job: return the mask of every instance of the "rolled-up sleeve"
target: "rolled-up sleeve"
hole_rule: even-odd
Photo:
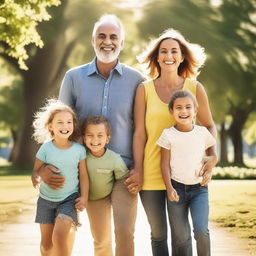
[[[65,75],[60,88],[59,96],[59,100],[60,100],[64,103],[74,108],[75,104],[74,88],[73,83],[71,76],[69,72],[68,71]]]

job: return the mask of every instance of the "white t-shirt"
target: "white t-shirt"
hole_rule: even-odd
[[[202,181],[202,177],[199,177],[199,173],[202,167],[202,162],[205,155],[205,151],[216,143],[215,139],[212,135],[206,128],[202,126],[194,125],[194,127],[191,131],[187,132],[183,132],[179,131],[174,127],[164,129],[160,137],[156,144],[166,149],[170,150],[170,156],[171,178],[174,180],[182,183],[188,185],[196,184]]]

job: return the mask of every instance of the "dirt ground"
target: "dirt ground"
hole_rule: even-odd
[[[34,216],[36,199],[34,196],[27,204],[26,210],[14,216],[5,223],[0,226],[0,256],[29,256],[27,255],[39,256],[39,245],[40,239],[39,226],[34,223]],[[249,256],[248,249],[245,241],[236,238],[234,234],[217,227],[214,223],[210,223],[211,238],[212,244],[212,256],[225,256],[229,255],[236,256]],[[135,236],[135,256],[151,256],[150,239],[150,231],[144,211],[140,203],[139,202]],[[89,228],[88,220],[85,211],[81,215],[82,227],[78,230],[72,256],[93,256],[93,243]],[[194,248],[194,255],[196,255],[195,250],[195,244],[193,244]]]

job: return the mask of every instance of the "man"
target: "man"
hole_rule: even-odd
[[[129,168],[132,168],[132,146],[133,124],[133,105],[136,88],[144,79],[142,75],[134,69],[119,62],[118,57],[124,45],[124,29],[122,24],[118,18],[114,15],[104,15],[95,23],[92,38],[92,43],[96,56],[92,62],[72,69],[67,72],[63,80],[60,91],[59,99],[74,108],[80,121],[90,115],[103,115],[110,121],[112,128],[112,137],[108,147],[112,150],[120,154]],[[115,256],[134,256],[134,245],[133,238],[137,207],[137,196],[129,193],[122,182],[116,182],[112,193],[104,208],[98,206],[97,201],[90,201],[87,210],[91,225],[91,229],[94,238],[95,256],[108,256],[112,255],[111,242],[111,228],[109,220],[110,208],[112,205],[115,228],[116,251]],[[39,171],[39,174],[45,183],[56,189],[62,186],[64,179],[59,175],[50,174],[49,167]]]

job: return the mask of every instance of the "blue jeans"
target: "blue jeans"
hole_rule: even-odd
[[[208,186],[202,186],[199,184],[191,185],[187,185],[171,180],[173,186],[176,190],[180,198],[178,202],[168,201],[167,206],[168,213],[173,237],[175,245],[175,255],[184,256],[192,256],[192,245],[190,225],[189,223],[188,216],[189,211],[190,211],[193,224],[194,237],[196,241],[197,251],[198,256],[210,256],[210,237],[208,227],[208,216],[209,212],[208,193]]]
[[[166,190],[142,190],[140,193],[140,197],[145,211],[146,213],[151,230],[151,243],[153,256],[169,256],[167,241],[167,227],[166,204]]]

